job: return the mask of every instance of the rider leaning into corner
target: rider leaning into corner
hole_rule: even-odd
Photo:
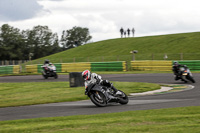
[[[176,61],[174,61],[172,68],[173,71],[175,76],[175,80],[179,80],[181,77],[180,78],[181,74],[180,68],[182,67],[187,68],[187,66],[186,65],[182,65],[180,64]]]
[[[98,83],[97,84],[103,85],[101,86],[111,87],[111,88],[114,92],[115,95],[122,95],[122,93],[115,88],[108,80],[102,80],[101,76],[95,73],[92,73],[88,70],[86,70],[82,72],[82,77],[84,78],[85,82],[85,92],[86,96],[88,91],[87,88],[90,84]]]

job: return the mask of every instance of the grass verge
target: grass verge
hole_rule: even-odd
[[[32,82],[30,83],[0,83],[1,88],[0,89],[0,107],[21,106],[26,105],[30,105],[48,103],[65,102],[69,101],[73,101],[84,100],[88,98],[84,94],[84,87],[69,87],[69,82]],[[119,89],[123,91],[127,94],[131,93],[135,93],[148,91],[158,89],[160,88],[160,85],[151,83],[147,83],[127,82],[113,82],[114,86]]]
[[[132,111],[117,113],[113,113],[92,115],[88,115],[70,116],[63,117],[41,118],[23,120],[1,121],[0,124],[0,133],[8,133],[37,132],[41,132],[64,133],[86,133],[84,132],[91,133],[139,133],[143,132],[154,133],[167,133],[171,132],[182,133],[198,133],[200,130],[200,107],[199,106],[195,107],[186,107],[178,108],[162,109],[150,110],[136,111]]]

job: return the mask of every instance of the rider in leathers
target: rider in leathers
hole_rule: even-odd
[[[174,73],[175,77],[175,80],[182,79],[184,82],[185,80],[181,78],[182,75],[181,74],[180,67],[188,68],[186,67],[188,66],[179,64],[178,63],[176,60],[173,64],[172,69]]]
[[[95,73],[92,73],[88,70],[86,70],[82,72],[82,77],[84,78],[85,82],[85,93],[87,96],[87,90],[88,92],[87,87],[91,84],[98,83],[102,85],[107,87],[111,87],[111,89],[113,89],[115,95],[121,95],[122,93],[115,88],[108,80],[102,80],[101,76]]]

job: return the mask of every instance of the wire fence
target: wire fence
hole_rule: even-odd
[[[141,60],[200,60],[200,53],[179,53],[175,54],[171,53],[162,54],[164,53],[157,54],[159,53],[152,53],[142,54],[138,53],[136,54],[123,55],[109,56],[103,56],[89,57],[83,57],[65,58],[58,58],[48,59],[53,63],[66,63],[83,62],[99,62],[116,61],[124,61]],[[0,65],[18,65],[26,63],[27,64],[42,64],[44,63],[44,59],[40,59],[42,60],[35,60],[31,61],[27,60],[0,60]]]

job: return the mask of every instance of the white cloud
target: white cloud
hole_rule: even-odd
[[[157,35],[162,34],[166,34],[186,32],[192,32],[200,30],[200,9],[198,6],[200,5],[200,1],[196,0],[154,0],[88,0],[38,0],[33,6],[39,8],[32,8],[37,10],[36,14],[31,13],[29,17],[23,18],[17,21],[6,21],[0,20],[0,24],[7,23],[15,27],[22,29],[30,29],[34,26],[39,25],[48,25],[50,29],[59,34],[61,34],[63,30],[71,29],[72,27],[77,26],[85,27],[89,28],[90,32],[93,37],[93,41],[96,41],[120,37],[119,29],[122,27],[125,29],[134,27],[136,30],[136,36]],[[25,1],[23,0],[16,0],[19,1]],[[34,2],[35,0],[29,0]],[[14,12],[13,15],[17,15]],[[18,4],[19,8],[21,6]],[[4,13],[4,18],[6,15]]]
[[[43,7],[37,3],[37,0],[30,0],[28,3],[27,0],[1,0],[0,3],[0,14],[1,20],[14,21],[22,20],[24,19],[28,19],[34,17],[38,12],[42,11]]]

